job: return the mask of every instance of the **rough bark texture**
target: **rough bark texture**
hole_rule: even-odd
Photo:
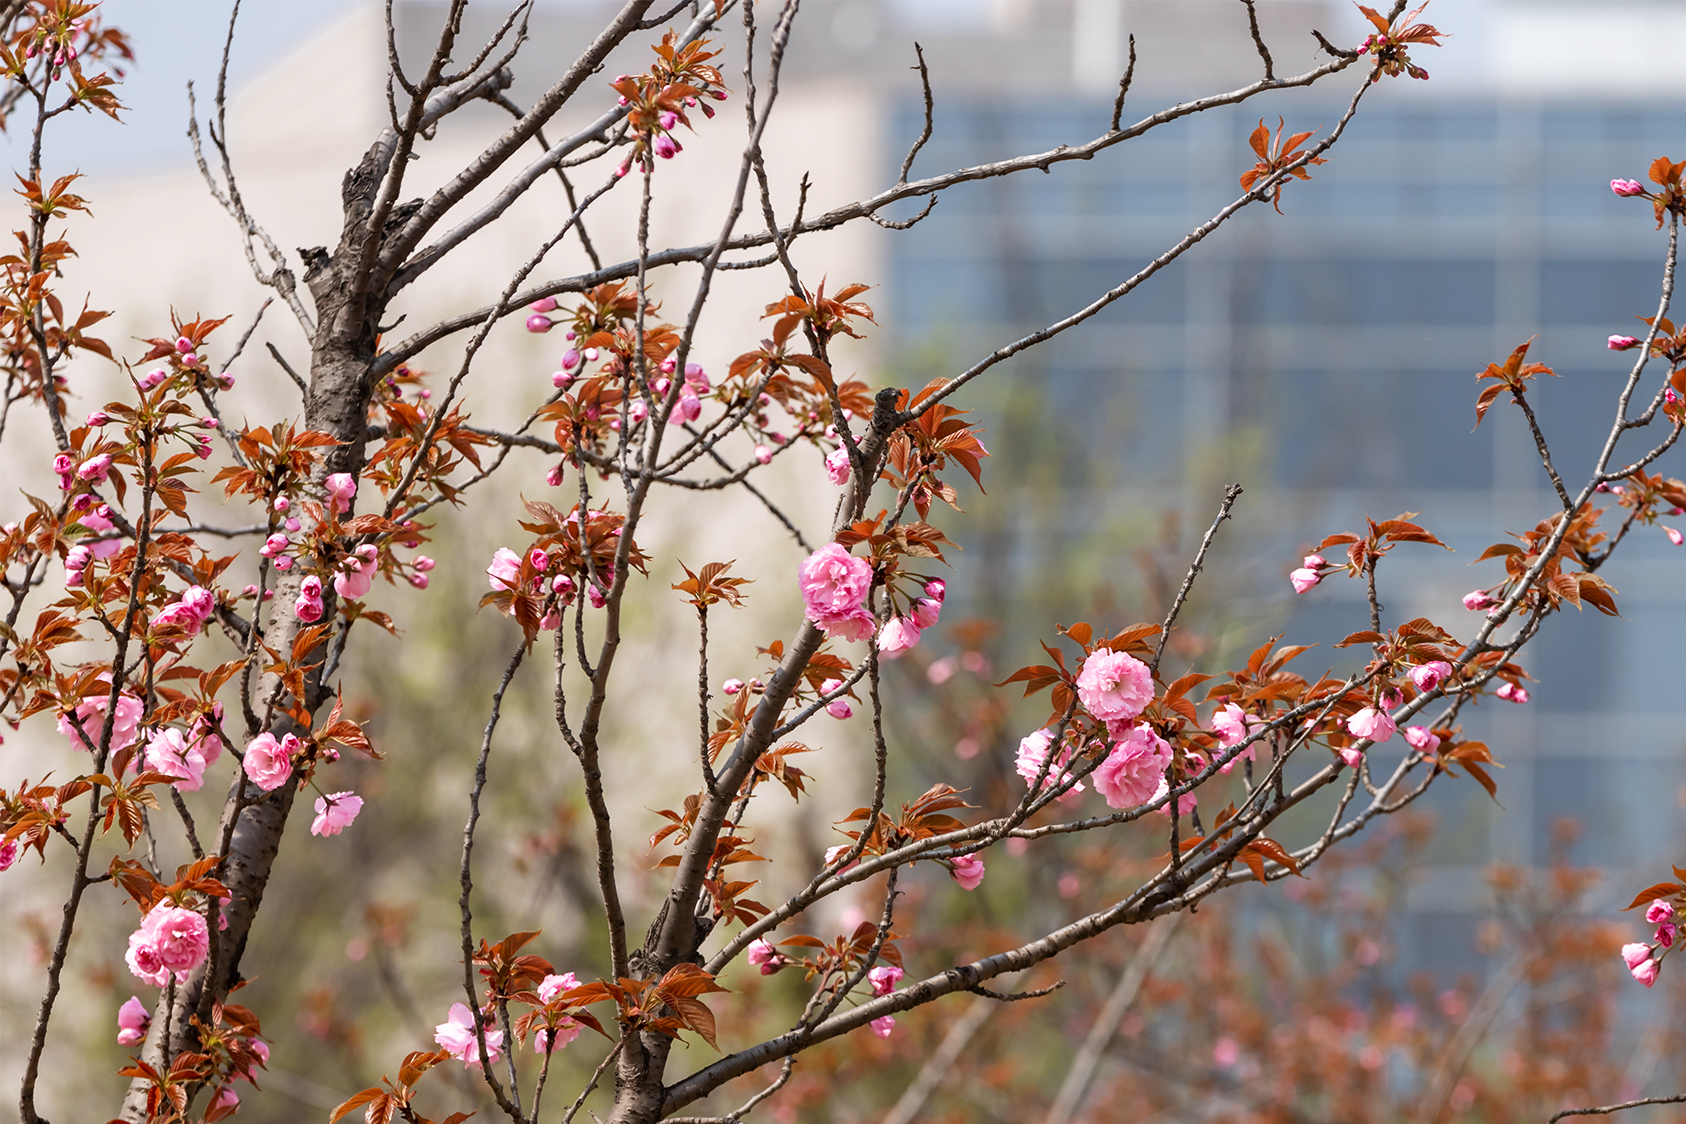
[[[345,177],[342,189],[345,222],[339,247],[332,256],[319,249],[301,251],[318,318],[303,427],[330,434],[344,444],[328,450],[314,477],[318,483],[332,472],[359,473],[363,465],[367,413],[373,386],[371,372],[381,306],[356,296],[351,273],[357,268],[359,239],[365,231],[381,176],[375,149]],[[240,776],[231,790],[215,840],[220,841],[230,818],[237,818],[220,875],[232,899],[226,910],[227,929],[213,932],[212,956],[184,982],[161,993],[141,1058],[160,1069],[172,1058],[195,1045],[192,1018],[209,1022],[212,1009],[242,977],[241,962],[295,799],[296,785],[288,784],[268,794]],[[280,653],[288,653],[302,625],[289,609],[300,589],[302,567],[280,573],[263,642]],[[125,1097],[121,1119],[138,1124],[146,1119],[147,1081],[135,1078]],[[314,673],[308,678],[305,705],[314,713],[332,693]],[[277,689],[276,676],[264,675],[253,696],[260,718]],[[299,730],[277,705],[277,717],[269,731],[279,737]],[[324,589],[325,621],[334,616],[332,587]],[[310,659],[320,664],[321,650]]]

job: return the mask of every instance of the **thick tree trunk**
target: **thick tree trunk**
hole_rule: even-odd
[[[317,319],[303,427],[332,435],[343,444],[327,450],[312,479],[319,484],[330,473],[358,474],[363,466],[367,414],[374,384],[370,374],[382,305],[358,296],[353,275],[378,182],[374,150],[346,176],[342,189],[346,218],[340,246],[332,256],[320,250],[303,251],[308,269],[305,279],[314,299]],[[160,995],[141,1058],[161,1070],[169,1059],[196,1046],[192,1017],[209,1024],[212,1009],[242,977],[241,961],[274,864],[297,791],[291,783],[267,794],[238,774],[216,834],[206,846],[219,845],[231,817],[236,821],[220,876],[232,899],[225,911],[227,929],[212,932],[212,955],[188,979]],[[277,651],[287,653],[302,626],[290,609],[304,577],[302,566],[280,573],[263,641]],[[121,1119],[139,1124],[146,1119],[147,1081],[136,1078],[125,1096]],[[315,713],[331,696],[331,687],[318,681],[316,672],[307,681],[306,707]],[[262,676],[252,702],[260,718],[277,687],[275,675]],[[271,732],[278,737],[298,729],[278,708]],[[325,620],[333,619],[332,586],[324,588]]]

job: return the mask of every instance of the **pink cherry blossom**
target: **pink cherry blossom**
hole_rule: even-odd
[[[566,992],[581,986],[576,974],[572,972],[557,974],[550,974],[545,976],[536,990],[541,1003],[548,1005]]]
[[[117,536],[87,540],[83,543],[93,558],[102,560],[112,557],[121,551],[124,543]],[[113,531],[115,527],[109,517],[109,505],[100,505],[99,509],[87,512],[80,517],[80,523],[91,531],[101,534]],[[89,498],[85,495],[77,498],[82,499]]]
[[[880,997],[894,991],[905,974],[902,968],[894,965],[879,965],[869,970],[868,977],[875,997]]]
[[[652,144],[652,148],[656,155],[663,159],[670,159],[680,150],[680,146],[670,135],[662,134],[656,137]]]
[[[760,464],[764,465],[769,464],[773,456],[772,451],[766,444],[757,444],[753,450],[754,459]]]
[[[90,750],[99,740],[110,695],[103,692],[81,703],[71,715],[61,713],[57,722],[58,731],[70,741],[72,746]],[[119,695],[109,747],[113,752],[126,748],[135,742],[144,705],[141,699],[125,692]]]
[[[1453,673],[1452,666],[1446,661],[1436,660],[1412,668],[1408,674],[1414,685],[1421,691],[1426,692],[1433,691]]]
[[[878,637],[878,649],[886,658],[896,658],[919,643],[921,629],[912,617],[895,616],[883,626]]]
[[[78,467],[76,474],[79,479],[95,484],[101,484],[106,480],[113,461],[113,456],[108,453],[102,453],[90,458]]]
[[[1498,606],[1502,602],[1490,594],[1485,590],[1477,589],[1463,596],[1462,602],[1466,609],[1473,611],[1482,611]]]
[[[1221,747],[1230,748],[1245,740],[1248,734],[1247,714],[1236,703],[1226,703],[1223,708],[1213,714],[1211,721],[1212,731],[1218,735]]]
[[[325,481],[325,486],[334,511],[340,514],[348,512],[351,502],[355,497],[357,486],[352,476],[347,473],[335,473],[328,476]]]
[[[1677,926],[1671,922],[1665,922],[1657,927],[1654,938],[1662,948],[1672,948],[1677,932]]]
[[[196,739],[191,744],[181,730],[174,728],[164,728],[156,732],[149,741],[145,753],[145,763],[147,769],[175,778],[174,787],[181,791],[197,791],[202,785],[204,771],[208,763],[202,749],[203,739]]]
[[[232,1109],[239,1105],[240,1099],[232,1087],[224,1086],[212,1099],[210,1107],[218,1109]]]
[[[1304,568],[1316,571],[1326,566],[1328,564],[1322,555],[1313,553],[1304,557],[1302,564]]]
[[[208,952],[209,940],[207,925],[203,917],[194,910],[159,903],[147,913],[140,928],[131,934],[126,960],[133,974],[157,986],[164,986],[173,972],[180,978],[203,962]]]
[[[1096,787],[1111,808],[1137,807],[1151,799],[1172,759],[1171,748],[1147,724],[1141,724],[1125,732],[1092,775]]]
[[[1610,181],[1611,190],[1619,196],[1630,197],[1644,194],[1645,189],[1638,181],[1618,178]]]
[[[459,1002],[452,1005],[446,1022],[436,1026],[434,1040],[451,1055],[463,1061],[468,1068],[479,1068],[481,1064],[478,1041],[475,1034],[473,1012],[464,1004]],[[495,1060],[500,1056],[503,1040],[503,1032],[487,1026],[483,1029],[488,1060]]]
[[[296,618],[306,623],[312,623],[320,619],[324,612],[322,597],[322,583],[320,577],[311,574],[302,581],[299,596],[295,599],[294,610]]]
[[[315,802],[316,815],[311,826],[311,834],[325,837],[338,834],[355,819],[363,805],[362,799],[349,790],[318,797]]]
[[[1348,718],[1346,724],[1349,731],[1356,737],[1369,740],[1377,744],[1385,743],[1393,736],[1397,728],[1396,724],[1386,711],[1366,706]]]
[[[1321,577],[1316,571],[1306,568],[1294,569],[1289,575],[1289,579],[1295,592],[1302,594],[1320,583]]]
[[[981,858],[974,854],[955,857],[950,860],[951,868],[950,875],[964,890],[973,891],[980,885],[985,873],[985,866]]]
[[[1667,901],[1658,900],[1649,903],[1645,916],[1646,922],[1654,924],[1670,921],[1675,915],[1676,911],[1674,905]]]
[[[828,478],[833,485],[840,486],[846,483],[850,477],[851,469],[850,461],[846,449],[840,447],[826,456],[825,461],[825,466]]]
[[[510,591],[516,588],[521,562],[520,556],[508,548],[499,548],[495,553],[492,561],[486,570],[489,586],[496,592]]]
[[[1530,697],[1526,689],[1517,684],[1506,682],[1498,688],[1495,693],[1498,698],[1520,705],[1528,702]]]
[[[271,791],[277,789],[289,779],[292,773],[292,748],[288,743],[298,744],[294,735],[286,735],[284,741],[278,741],[273,734],[266,732],[258,735],[248,745],[244,754],[243,769],[248,778],[262,790]]]
[[[1655,983],[1658,973],[1659,965],[1655,959],[1647,959],[1638,964],[1631,966],[1630,970],[1634,978],[1648,988]]]
[[[893,1032],[895,1025],[895,1019],[893,1015],[885,1015],[870,1022],[870,1026],[873,1033],[880,1038],[887,1039]]]
[[[371,544],[366,544],[357,548],[346,564],[353,568],[347,570],[343,569],[336,572],[333,583],[336,594],[345,599],[354,600],[362,598],[369,592],[378,566],[378,548]]]
[[[757,968],[762,975],[772,975],[783,969],[788,963],[788,959],[782,955],[772,943],[763,938],[751,943],[747,950],[746,957],[749,964]]]
[[[1641,943],[1630,943],[1622,945],[1621,956],[1630,970],[1651,957],[1652,949],[1648,945]]]
[[[1121,721],[1136,718],[1154,698],[1152,674],[1145,664],[1128,654],[1102,648],[1090,654],[1085,661],[1078,677],[1078,694],[1083,705],[1092,715],[1104,721]]]
[[[143,1041],[151,1020],[150,1013],[137,996],[132,996],[119,1009],[117,1018],[119,1029],[117,1040],[121,1046],[135,1046]]]
[[[1678,529],[1672,527],[1664,526],[1663,529],[1666,535],[1672,544],[1676,546],[1681,546],[1686,539]]]
[[[1607,341],[1607,348],[1616,351],[1625,351],[1638,346],[1642,341],[1635,337],[1624,335],[1610,335]]]
[[[911,607],[911,615],[916,625],[922,630],[932,628],[937,624],[940,614],[941,602],[930,598],[921,598],[913,603]]]
[[[555,1028],[540,1027],[534,1034],[534,1052],[543,1055],[565,1047],[578,1037],[583,1029],[582,1025],[572,1018],[564,1017],[559,1019]]]
[[[1403,735],[1408,744],[1417,751],[1426,754],[1432,754],[1437,750],[1440,744],[1440,739],[1427,727],[1419,725],[1413,725],[1403,730]]]
[[[723,682],[721,689],[723,694],[730,696],[735,695],[745,688],[742,680],[737,678],[730,678]]]
[[[1222,1068],[1231,1068],[1239,1061],[1241,1054],[1241,1047],[1235,1038],[1226,1035],[1220,1038],[1213,1048],[1213,1063]]]
[[[842,545],[831,541],[805,559],[799,568],[799,583],[807,618],[829,634],[841,636],[846,639],[866,639],[860,633],[864,623],[867,637],[875,623],[863,604],[872,584],[872,566],[868,560],[851,556]]]
[[[852,709],[847,699],[840,696],[827,704],[825,708],[828,714],[839,720],[847,719],[852,716]],[[822,683],[821,690],[822,695],[830,695],[843,687],[843,681],[835,678],[826,680]]]
[[[541,314],[532,314],[525,322],[525,327],[529,332],[541,334],[547,332],[554,326],[554,322],[549,318]]]
[[[1027,785],[1033,784],[1041,773],[1053,741],[1053,732],[1045,728],[1036,731],[1021,739],[1016,757],[1015,770],[1025,781]],[[1070,776],[1071,751],[1067,748],[1061,752],[1055,766],[1050,766],[1045,783],[1048,787],[1054,787],[1064,783]],[[1067,796],[1083,792],[1085,787],[1080,780],[1073,787]]]

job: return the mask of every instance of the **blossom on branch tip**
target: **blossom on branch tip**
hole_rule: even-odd
[[[928,598],[921,598],[913,603],[910,610],[913,621],[922,630],[934,627],[938,621],[942,602]]]
[[[981,858],[974,854],[955,857],[950,860],[950,875],[964,890],[973,891],[980,885],[985,873],[985,866]]]
[[[1528,702],[1530,697],[1526,689],[1517,684],[1507,682],[1500,686],[1495,693],[1498,698],[1520,705]]]
[[[1433,691],[1452,674],[1453,669],[1448,661],[1435,660],[1412,668],[1409,672],[1409,678],[1420,691],[1427,692]]]
[[[742,680],[737,678],[729,678],[722,685],[722,693],[729,696],[735,695],[744,689],[744,684]]]
[[[1125,808],[1136,807],[1151,800],[1172,760],[1172,748],[1145,723],[1124,732],[1092,775],[1096,787],[1111,808]]]
[[[772,451],[767,445],[761,444],[757,444],[754,448],[753,452],[754,458],[759,464],[765,465],[770,463],[773,455]]]
[[[1378,745],[1391,739],[1398,727],[1387,711],[1371,707],[1366,707],[1351,715],[1346,722],[1347,729],[1356,737],[1369,740]]]
[[[912,617],[896,616],[885,623],[878,635],[878,649],[886,658],[897,658],[905,651],[915,647],[919,642],[921,629]]]
[[[1490,609],[1502,604],[1501,600],[1494,597],[1485,590],[1477,589],[1463,596],[1462,602],[1466,609],[1473,611],[1480,611]]]
[[[895,990],[905,974],[902,968],[894,965],[879,965],[869,970],[868,977],[875,997],[881,997]]]
[[[546,316],[541,314],[535,314],[527,318],[525,326],[529,332],[541,334],[549,331],[555,323]]]
[[[892,1034],[895,1026],[895,1020],[893,1015],[886,1015],[871,1021],[870,1026],[872,1031],[876,1036],[886,1039]]]
[[[1607,341],[1607,348],[1616,351],[1625,351],[1639,346],[1642,341],[1635,337],[1624,335],[1610,335]]]
[[[1406,741],[1413,749],[1425,754],[1432,754],[1437,750],[1440,744],[1440,738],[1427,727],[1419,725],[1414,725],[1404,728],[1403,735]]]
[[[752,942],[748,947],[746,957],[749,964],[757,968],[762,975],[772,975],[783,969],[789,963],[788,959],[778,952],[776,947],[764,938]]]
[[[117,1018],[119,1029],[117,1040],[121,1046],[135,1046],[143,1041],[151,1020],[150,1013],[137,996],[131,996],[119,1009]]]
[[[315,802],[316,815],[311,826],[311,834],[324,837],[338,834],[356,818],[364,802],[351,790],[319,796]]]
[[[829,702],[825,708],[828,714],[839,720],[847,719],[852,716],[852,709],[846,698],[840,696]],[[821,688],[822,694],[828,695],[839,690],[843,685],[842,680],[833,678],[823,681]]]
[[[345,599],[352,600],[360,599],[368,593],[377,570],[378,550],[373,544],[366,544],[357,548],[349,562],[353,564],[353,569],[336,571],[333,583],[336,594]]]
[[[1662,527],[1667,537],[1672,544],[1676,546],[1681,546],[1686,539],[1678,529],[1666,526]]]
[[[1128,654],[1100,648],[1086,657],[1077,681],[1079,698],[1086,709],[1097,718],[1109,722],[1132,719],[1144,711],[1154,696],[1152,673],[1144,663]]]
[[[1300,568],[1292,571],[1288,577],[1296,593],[1303,593],[1319,584],[1322,579],[1320,574],[1316,571],[1308,568]]]
[[[1658,900],[1651,902],[1648,906],[1645,916],[1647,923],[1657,924],[1670,921],[1675,915],[1676,910],[1673,904],[1667,901]]]
[[[825,461],[825,466],[829,482],[837,487],[847,483],[851,473],[851,466],[846,449],[840,447],[826,456]]]
[[[481,1068],[478,1040],[475,1033],[473,1012],[464,1004],[459,1002],[452,1005],[446,1022],[436,1026],[434,1040],[452,1056],[462,1060],[468,1068]],[[503,1031],[492,1029],[489,1025],[483,1029],[488,1060],[495,1060],[500,1056],[503,1042]]]
[[[1041,775],[1054,739],[1053,732],[1045,728],[1029,734],[1020,741],[1015,763],[1015,770],[1029,786]],[[1063,749],[1054,766],[1049,766],[1045,784],[1051,787],[1064,784],[1070,777],[1070,764],[1071,754],[1069,749]],[[1085,785],[1079,780],[1062,799],[1072,797],[1084,791]]]
[[[1610,188],[1616,195],[1624,197],[1631,197],[1645,194],[1645,188],[1636,180],[1618,178],[1610,180]]]

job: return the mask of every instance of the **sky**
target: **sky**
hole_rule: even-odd
[[[46,172],[51,176],[73,170],[141,175],[179,170],[192,159],[186,135],[187,109],[186,82],[194,81],[202,113],[212,100],[231,4],[228,0],[105,0],[101,8],[107,23],[128,31],[137,58],[118,88],[118,96],[128,108],[123,128],[114,128],[103,115],[74,113],[54,124],[54,140],[48,152]],[[356,8],[360,0],[242,0],[229,74],[232,92]],[[9,163],[21,166],[28,134],[15,126],[5,141]]]

